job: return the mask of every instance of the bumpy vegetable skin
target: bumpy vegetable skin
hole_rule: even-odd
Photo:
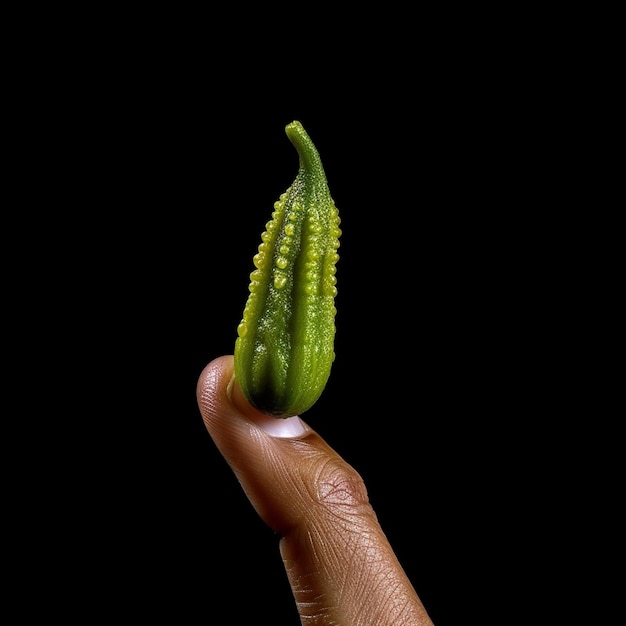
[[[237,332],[234,353],[235,375],[243,393],[251,404],[265,413],[282,418],[301,414],[313,406],[326,386],[335,356],[334,349],[335,329],[336,264],[339,258],[340,217],[329,190],[325,173],[317,149],[299,121],[286,125],[285,132],[299,155],[299,170],[293,183],[274,205],[274,212],[262,235],[258,251],[253,260],[256,269],[250,275],[249,294]]]

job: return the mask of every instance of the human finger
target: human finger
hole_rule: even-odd
[[[379,524],[360,475],[309,426],[298,416],[278,420],[254,409],[244,398],[234,376],[232,355],[225,355],[209,363],[200,376],[197,388],[198,405],[209,434],[236,475],[250,501],[260,516],[280,537],[280,551],[302,622],[310,626],[333,624],[350,624],[354,626],[426,626],[432,623],[414,588],[408,579]]]

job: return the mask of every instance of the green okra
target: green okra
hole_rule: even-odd
[[[245,397],[256,408],[270,415],[284,418],[303,413],[316,402],[326,386],[335,356],[334,347],[335,329],[336,264],[339,258],[340,217],[329,190],[325,173],[317,149],[299,121],[292,121],[284,130],[299,155],[299,168],[295,180],[274,205],[272,219],[268,222],[253,260],[256,269],[250,274],[249,294],[237,332],[234,351],[235,376]]]

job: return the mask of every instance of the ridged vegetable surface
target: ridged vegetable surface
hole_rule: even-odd
[[[234,352],[235,374],[242,391],[250,403],[263,412],[282,418],[302,414],[316,402],[326,386],[334,359],[336,275],[336,264],[339,258],[340,217],[329,190],[325,173],[317,149],[299,121],[286,125],[285,132],[299,155],[299,168],[295,180],[274,205],[274,212],[261,237],[261,242],[253,259],[255,269],[250,275],[249,294],[238,329]]]

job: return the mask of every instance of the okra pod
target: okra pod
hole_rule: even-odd
[[[285,132],[299,155],[299,168],[295,180],[274,205],[273,217],[267,223],[253,261],[255,268],[250,275],[249,294],[237,332],[234,351],[235,375],[244,395],[253,406],[270,415],[284,418],[305,412],[316,402],[326,386],[335,356],[334,348],[335,330],[336,263],[339,259],[340,218],[328,187],[326,175],[316,148],[300,122],[294,121],[286,126]]]

